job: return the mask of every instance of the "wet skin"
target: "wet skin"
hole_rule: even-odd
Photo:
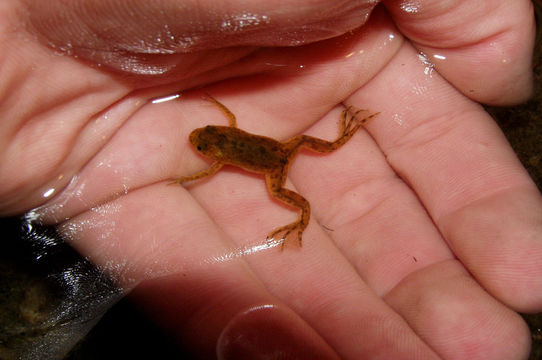
[[[219,108],[229,120],[229,126],[216,126],[210,125],[193,130],[188,138],[190,142],[198,152],[214,161],[209,168],[190,176],[185,176],[175,180],[174,183],[182,183],[199,179],[215,174],[224,164],[236,166],[252,172],[264,174],[268,190],[273,197],[300,210],[298,220],[287,225],[276,228],[267,237],[267,241],[274,240],[276,235],[283,234],[280,238],[283,248],[285,240],[291,232],[297,233],[297,237],[300,247],[302,243],[302,234],[309,222],[310,216],[310,204],[306,199],[297,193],[283,187],[287,177],[289,166],[301,147],[320,153],[329,153],[343,146],[365,122],[378,114],[373,114],[358,120],[357,115],[363,110],[351,111],[351,106],[342,111],[340,118],[340,133],[337,139],[332,142],[305,135],[298,135],[283,142],[267,137],[248,133],[237,128],[235,115],[225,106],[209,95],[206,99]]]

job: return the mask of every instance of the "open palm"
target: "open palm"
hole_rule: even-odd
[[[503,105],[525,99],[530,93],[528,68],[533,33],[530,1],[459,2],[448,10],[427,5],[414,12],[392,1],[375,10],[364,27],[353,30],[364,21],[336,10],[334,21],[310,22],[313,32],[295,32],[306,45],[290,48],[296,39],[273,38],[276,28],[223,39],[201,43],[196,52],[138,52],[117,38],[94,37],[115,44],[112,57],[74,42],[62,42],[72,32],[52,31],[40,6],[12,0],[1,15],[28,16],[23,45],[10,39],[8,28],[2,28],[6,51],[2,56],[2,135],[6,138],[0,169],[0,209],[5,215],[29,211],[42,222],[58,223],[64,235],[80,252],[112,274],[156,318],[201,358],[279,351],[296,358],[523,358],[529,346],[527,328],[515,311],[539,311],[542,307],[541,196],[491,118],[476,101]],[[209,163],[188,146],[189,131],[207,124],[227,125],[225,117],[201,98],[207,91],[235,113],[240,129],[282,140],[301,133],[333,141],[337,136],[339,115],[346,104],[380,113],[339,150],[324,155],[301,151],[291,166],[286,186],[302,195],[311,203],[312,217],[303,235],[303,247],[287,246],[282,252],[264,241],[271,230],[294,220],[297,214],[268,195],[262,176],[225,166],[215,175],[184,186],[167,184],[172,180],[204,169]],[[250,23],[257,29],[287,15],[277,14]],[[344,26],[336,35],[327,30],[338,23]],[[152,6],[167,9],[167,1]],[[13,25],[21,17],[9,16]],[[462,15],[468,2],[468,16]]]

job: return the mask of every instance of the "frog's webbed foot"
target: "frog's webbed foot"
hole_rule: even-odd
[[[379,114],[377,113],[371,114],[367,116],[363,117],[358,116],[360,113],[368,111],[365,109],[357,109],[352,106],[348,106],[341,114],[340,123],[340,132],[341,136],[350,136],[361,126],[365,123],[370,119]]]
[[[300,221],[296,221],[296,222],[280,227],[271,232],[267,237],[267,243],[273,243],[280,240],[281,246],[281,250],[283,250],[287,237],[293,232],[297,232],[297,238],[300,248],[302,245],[302,234],[304,229]],[[277,235],[281,234],[282,232],[282,236],[278,239],[276,239]]]

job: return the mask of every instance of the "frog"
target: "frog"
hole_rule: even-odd
[[[179,177],[169,184],[182,184],[214,175],[225,165],[232,165],[251,172],[264,175],[268,191],[272,197],[299,210],[297,221],[278,227],[269,233],[266,238],[267,243],[276,241],[275,237],[279,237],[279,241],[283,250],[287,237],[295,233],[300,248],[302,245],[302,235],[309,223],[311,211],[310,203],[301,195],[284,187],[291,163],[302,147],[318,153],[329,153],[338,149],[348,142],[360,127],[370,119],[378,115],[378,112],[362,118],[358,118],[359,113],[367,110],[356,109],[352,106],[345,107],[340,116],[339,123],[339,135],[333,142],[306,135],[297,135],[282,142],[266,136],[253,134],[238,128],[236,117],[226,106],[208,94],[202,98],[218,108],[228,120],[228,126],[209,125],[193,130],[189,136],[189,141],[196,151],[213,161],[209,167],[192,175]]]

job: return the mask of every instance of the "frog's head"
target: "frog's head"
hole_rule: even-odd
[[[224,135],[220,134],[216,126],[209,125],[205,127],[196,129],[192,131],[189,137],[189,141],[197,151],[208,157],[216,160],[220,159],[222,153],[221,148],[221,144],[223,140]]]

